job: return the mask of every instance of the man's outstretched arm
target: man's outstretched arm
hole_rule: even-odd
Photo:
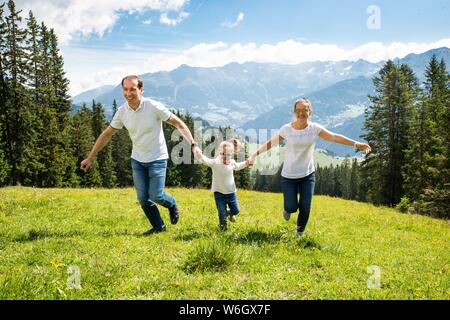
[[[184,138],[189,144],[190,145],[194,145],[192,144],[196,143],[189,129],[185,123],[178,117],[174,114],[171,114],[170,118],[166,121],[168,123],[177,128]],[[194,154],[200,151],[201,152],[197,145],[193,150]]]
[[[118,129],[115,129],[110,126],[108,126],[100,135],[97,139],[92,149],[86,159],[85,159],[81,162],[80,169],[86,172],[91,166],[94,158],[107,144],[110,140],[111,138],[117,130]]]

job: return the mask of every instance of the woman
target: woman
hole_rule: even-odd
[[[285,141],[286,145],[285,158],[281,174],[281,183],[284,199],[284,210],[283,215],[285,220],[289,220],[292,213],[294,213],[299,209],[299,214],[297,224],[297,236],[303,236],[309,217],[314,189],[315,183],[315,170],[313,156],[316,141],[319,137],[327,141],[338,143],[349,146],[353,146],[368,153],[372,150],[368,144],[355,141],[342,135],[333,133],[327,130],[319,124],[309,121],[312,114],[312,106],[310,100],[303,98],[296,101],[294,105],[295,120],[283,126],[277,135],[263,144],[249,159],[252,164],[257,156],[269,150],[281,141]],[[300,200],[298,200],[298,194],[300,194]]]

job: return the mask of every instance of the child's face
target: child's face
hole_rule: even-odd
[[[220,153],[220,156],[224,164],[225,163],[229,163],[233,156],[233,149],[229,147],[226,144],[219,149]]]

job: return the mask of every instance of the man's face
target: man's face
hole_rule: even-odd
[[[138,87],[138,80],[136,79],[125,79],[123,83],[123,94],[128,103],[135,104],[139,102],[143,90]]]

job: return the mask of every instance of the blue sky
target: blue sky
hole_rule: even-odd
[[[377,61],[414,52],[418,53],[434,47],[450,45],[450,1],[446,0],[381,0],[324,0],[320,1],[302,0],[135,0],[128,3],[121,0],[97,1],[75,0],[58,1],[32,0],[17,0],[18,7],[27,10],[31,9],[39,19],[54,28],[59,37],[73,94],[104,84],[115,84],[124,73],[141,73],[172,69],[183,63],[198,66],[217,66],[232,62],[256,61],[260,62],[297,63],[313,60],[366,59],[370,61]],[[379,9],[379,28],[368,27],[368,20],[372,21],[374,11],[366,12],[371,5]]]
[[[117,47],[128,45],[150,48],[186,48],[201,42],[248,42],[271,43],[292,39],[298,39],[310,42],[334,43],[347,48],[371,41],[391,42],[396,41],[432,41],[448,37],[450,32],[450,5],[448,0],[433,0],[429,1],[415,0],[376,1],[372,0],[256,0],[191,0],[183,9],[190,15],[175,27],[159,24],[159,12],[149,10],[143,13],[130,14],[122,12],[121,17],[111,31],[101,37],[94,34],[86,38],[81,38],[72,42],[72,46],[88,47],[101,45]],[[370,5],[376,5],[380,8],[381,18],[381,28],[377,30],[368,30],[366,23],[369,16],[366,11]],[[235,28],[227,28],[220,25],[225,21],[235,21],[240,12],[244,13],[245,19]],[[147,25],[142,22],[150,19],[152,23]]]

